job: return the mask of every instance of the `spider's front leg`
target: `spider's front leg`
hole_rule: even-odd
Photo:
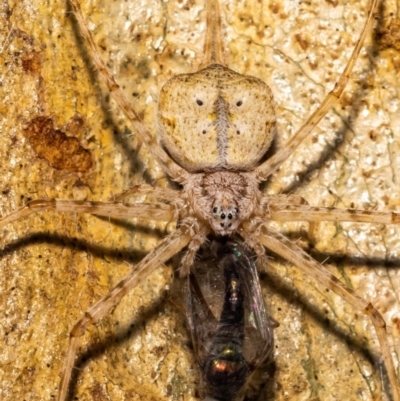
[[[256,169],[257,177],[263,181],[276,171],[283,162],[289,158],[289,157],[300,144],[305,139],[332,107],[341,96],[346,86],[352,71],[362,49],[364,42],[374,23],[374,15],[378,7],[379,0],[371,0],[365,22],[351,56],[336,83],[334,88],[328,94],[305,122],[285,145],[271,157],[261,164]]]

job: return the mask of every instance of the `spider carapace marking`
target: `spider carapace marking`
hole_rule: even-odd
[[[161,140],[174,159],[187,170],[193,172],[223,170],[234,170],[247,171],[253,169],[266,152],[273,138],[276,121],[271,90],[263,81],[254,77],[241,75],[220,64],[213,64],[195,73],[179,75],[168,81],[161,90],[159,101],[159,115]]]

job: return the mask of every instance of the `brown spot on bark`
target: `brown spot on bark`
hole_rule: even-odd
[[[400,318],[396,316],[391,319],[392,320],[392,324],[397,330],[398,331],[400,332]]]
[[[276,2],[272,2],[269,6],[269,8],[273,14],[277,14],[280,10],[280,4]]]
[[[307,50],[309,46],[309,41],[306,35],[302,34],[295,34],[294,37],[297,43],[299,44],[303,51]]]
[[[96,383],[91,389],[90,391],[93,401],[102,401],[107,399],[108,398],[99,383]]]
[[[29,73],[33,75],[40,75],[41,69],[41,63],[40,54],[36,52],[32,52],[24,54],[23,55],[21,59],[22,64],[22,68],[24,72]]]
[[[334,7],[336,7],[338,4],[338,0],[326,0],[326,2]]]
[[[385,27],[380,29],[376,34],[375,38],[377,42],[382,49],[388,49],[390,48],[395,50],[400,51],[400,20],[393,20],[389,25]]]
[[[78,139],[74,137],[68,137],[65,133],[58,129],[54,129],[54,125],[52,119],[48,117],[41,116],[30,121],[23,132],[25,136],[39,157],[43,158],[53,167],[60,170],[67,170],[73,172],[85,172],[89,170],[93,164],[91,154],[88,150],[82,147]]]
[[[79,114],[75,114],[68,122],[66,128],[66,129],[72,136],[77,137],[79,138],[83,129],[85,125],[85,122],[84,117]]]
[[[371,130],[369,133],[369,138],[373,141],[375,141],[377,137],[377,132],[375,130]]]

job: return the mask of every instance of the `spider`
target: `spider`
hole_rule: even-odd
[[[28,368],[27,371],[25,373],[28,377],[30,374],[34,374],[35,373],[30,373],[30,371]],[[61,349],[59,351],[61,355],[63,352],[63,350]],[[82,302],[85,306],[86,302],[86,301],[82,301]],[[82,306],[79,306],[83,309],[86,309]],[[73,223],[71,223],[71,226],[73,226]],[[28,192],[30,191],[26,192],[26,193],[30,193]],[[57,372],[54,374],[58,374]],[[61,225],[63,224],[58,224]],[[59,226],[58,228],[60,228]]]

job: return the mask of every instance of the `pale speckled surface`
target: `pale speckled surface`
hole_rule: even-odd
[[[271,91],[265,83],[252,77],[240,75],[225,67],[212,65],[196,73],[180,75],[163,86],[159,98],[160,141],[179,164],[191,172],[212,171],[219,169],[242,170],[248,171],[255,168],[270,146],[276,127],[276,120]]]
[[[101,199],[143,180],[165,185],[161,172],[143,148],[135,155],[136,144],[124,120],[107,101],[107,94],[100,87],[66,9],[65,2],[4,1],[0,7],[0,92],[2,97],[0,120],[0,214],[7,213],[31,198],[47,197]],[[0,235],[0,344],[0,399],[5,400],[52,400],[56,392],[69,329],[84,310],[116,283],[130,267],[123,261],[138,258],[154,247],[165,227],[152,223],[144,230],[85,216],[57,215],[40,214],[7,227]],[[313,205],[399,210],[399,110],[398,75],[400,55],[395,47],[383,49],[375,41],[374,48],[363,52],[348,90],[341,101],[271,181],[268,190],[292,192],[301,195]],[[252,74],[268,82],[275,96],[279,127],[278,146],[288,138],[325,95],[349,55],[364,18],[365,1],[314,1],[303,3],[288,1],[271,2],[229,2],[223,5],[222,18],[226,19],[231,69]],[[380,364],[375,356],[376,342],[370,341],[365,350],[357,346],[371,336],[369,321],[289,265],[271,260],[270,275],[262,278],[271,313],[281,326],[275,331],[277,370],[270,400],[383,400]],[[85,339],[84,347],[91,346],[74,387],[78,400],[192,400],[198,378],[180,313],[159,295],[167,286],[172,271],[164,268],[155,273]],[[154,128],[157,93],[162,84],[174,74],[193,71],[196,54],[201,53],[204,22],[202,2],[147,2],[98,1],[84,2],[83,10],[111,68],[147,124]],[[400,227],[329,223],[320,225],[313,255],[323,262],[327,257],[330,270],[374,303],[385,316],[393,336],[395,362],[400,358],[399,251]],[[94,170],[81,175],[55,170],[37,157],[21,133],[28,119],[44,114],[51,116],[62,130],[77,113],[85,118],[85,127],[75,134],[93,154]],[[385,0],[380,22],[383,27],[396,19],[399,4]],[[22,68],[24,60],[37,56],[40,71],[28,72]],[[287,224],[282,229],[294,237],[301,224]],[[272,278],[274,290],[267,285]],[[330,325],[321,324],[328,317]]]

